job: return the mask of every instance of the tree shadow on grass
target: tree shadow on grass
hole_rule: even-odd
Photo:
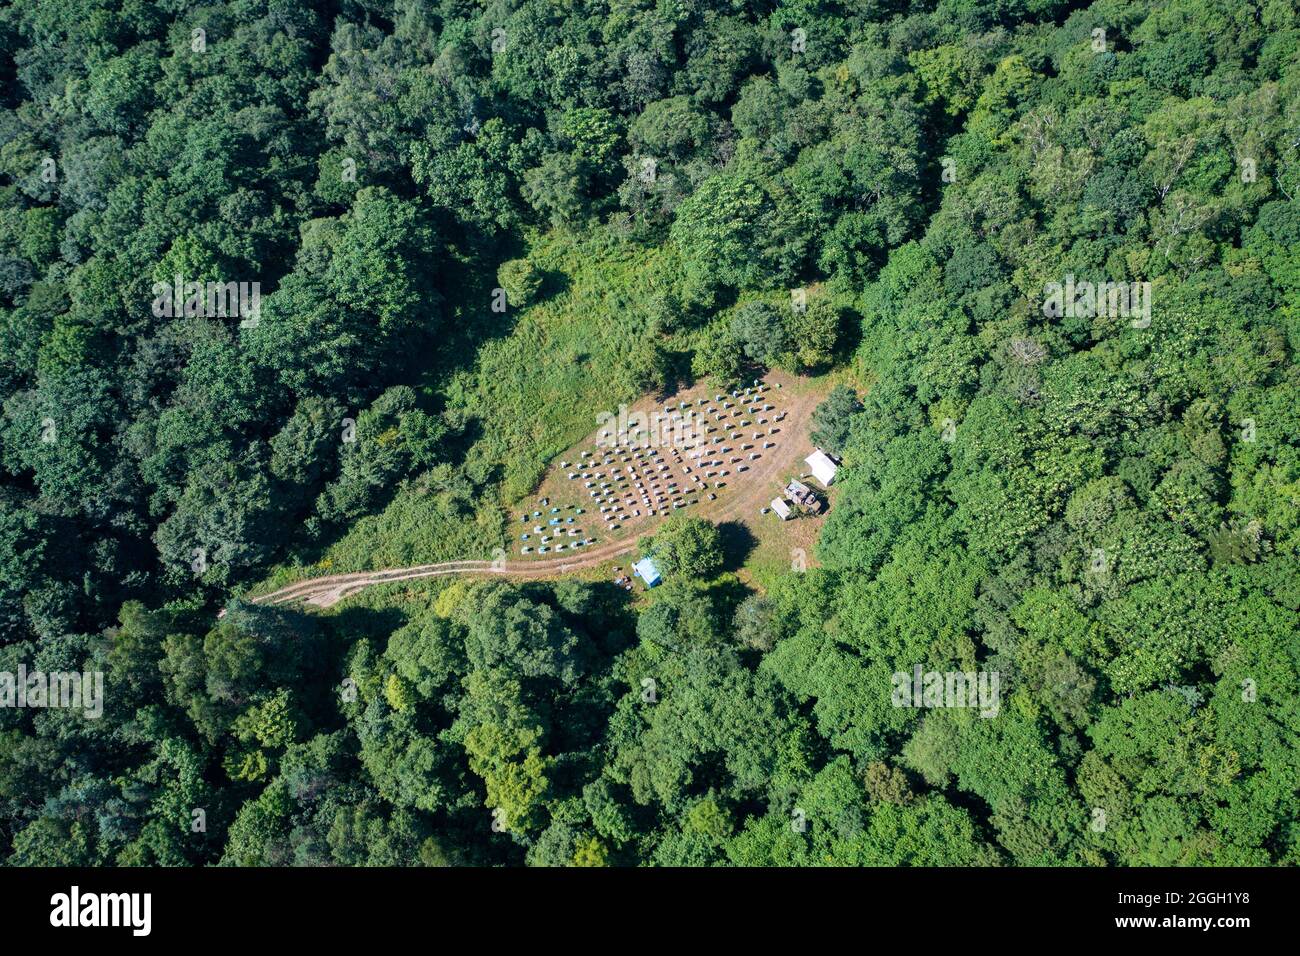
[[[408,616],[401,608],[391,607],[373,608],[361,606],[346,606],[324,619],[327,632],[346,643],[362,638],[386,638],[407,622]]]
[[[691,366],[692,353],[688,351],[674,350],[665,350],[662,354],[662,360],[659,370],[660,383],[654,394],[659,401],[663,401],[670,396],[695,384],[695,379]]]
[[[756,539],[746,526],[736,521],[729,521],[718,525],[723,553],[724,571],[738,571],[745,563],[757,544]]]
[[[541,282],[535,301],[542,301],[554,298],[568,291],[571,286],[571,278],[561,270],[549,269],[541,271]]]
[[[834,351],[835,356],[834,360],[835,364],[847,364],[851,363],[861,344],[863,336],[863,317],[855,308],[847,307],[840,310],[838,331],[836,345]]]

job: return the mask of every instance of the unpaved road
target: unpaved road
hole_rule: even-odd
[[[544,579],[594,567],[636,551],[636,537],[596,545],[578,555],[514,561],[465,560],[413,566],[379,571],[356,572],[309,578],[249,599],[254,603],[283,604],[299,601],[321,607],[329,607],[346,597],[372,585],[447,575],[472,574],[520,579]],[[734,494],[724,494],[715,501],[705,501],[688,512],[720,524],[742,516],[753,516],[778,493],[780,474],[813,451],[809,436],[811,415],[820,397],[810,393],[798,396],[782,395],[787,415],[783,421],[778,453],[771,455],[754,467],[744,481],[733,483]]]

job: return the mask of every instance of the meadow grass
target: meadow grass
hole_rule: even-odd
[[[420,478],[405,482],[384,510],[357,520],[308,573],[334,573],[467,558],[490,558],[494,549],[506,545],[507,506],[527,496],[541,480],[550,461],[595,428],[597,414],[641,395],[644,366],[654,334],[647,329],[645,302],[655,292],[652,284],[663,250],[575,237],[553,232],[534,237],[528,255],[547,277],[539,301],[518,311],[505,333],[480,343],[473,362],[461,367],[435,398],[451,419],[463,422],[471,441],[465,451],[464,470],[480,484],[480,492],[470,504]],[[450,304],[459,322],[473,322],[486,307],[478,287],[466,287],[463,299]]]
[[[708,338],[710,325],[726,322],[729,311],[759,298],[781,307],[789,298],[783,292],[747,292],[702,327],[662,337],[647,327],[648,303],[656,291],[654,277],[672,272],[671,247],[649,248],[613,240],[605,232],[584,239],[558,231],[530,235],[527,255],[546,278],[535,303],[502,316],[490,313],[484,277],[467,277],[448,304],[462,331],[450,347],[474,350],[471,359],[443,356],[434,361],[443,388],[425,390],[432,403],[466,430],[461,469],[477,484],[476,493],[468,496],[441,485],[436,475],[427,474],[404,481],[383,510],[359,519],[310,566],[278,566],[254,591],[263,591],[305,576],[387,568],[460,559],[493,557],[495,548],[509,548],[511,507],[533,494],[550,463],[594,430],[599,412],[616,412],[620,403],[632,404],[645,394],[653,347],[687,351]],[[788,564],[785,551],[766,547],[754,556],[759,585]],[[824,375],[800,388],[829,389]],[[831,376],[836,381],[854,378],[851,371],[839,370]]]

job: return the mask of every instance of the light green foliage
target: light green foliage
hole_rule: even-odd
[[[531,304],[541,287],[542,277],[532,262],[525,258],[508,260],[499,267],[497,277],[506,294],[507,303],[517,308],[522,308]]]

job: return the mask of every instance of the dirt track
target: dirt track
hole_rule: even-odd
[[[597,566],[636,551],[636,537],[595,546],[574,557],[555,557],[525,561],[463,560],[368,572],[357,572],[310,578],[249,599],[254,603],[283,604],[298,601],[321,607],[329,607],[346,597],[372,585],[453,574],[475,574],[522,579],[547,578]],[[778,481],[781,474],[813,450],[809,436],[811,415],[820,398],[816,394],[785,395],[787,416],[782,423],[783,441],[779,450],[753,469],[745,481],[736,483],[735,494],[727,494],[712,502],[703,502],[689,512],[719,524],[740,517],[754,517],[779,490]]]

